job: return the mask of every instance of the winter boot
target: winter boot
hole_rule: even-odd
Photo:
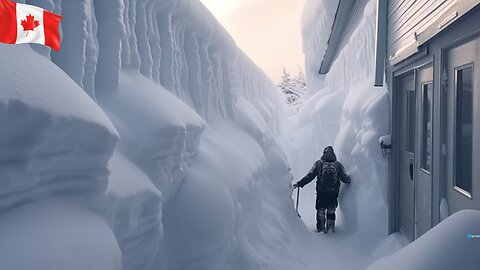
[[[317,220],[317,232],[322,232],[326,233],[327,232],[326,223],[325,225],[325,220],[324,218],[322,219]]]
[[[326,231],[325,220],[326,222],[325,217],[326,210],[322,208],[317,211],[317,222],[316,226],[317,228],[317,232],[323,232],[325,233]]]
[[[328,220],[327,223],[327,231],[330,230],[333,232],[335,232],[335,221],[333,220]]]

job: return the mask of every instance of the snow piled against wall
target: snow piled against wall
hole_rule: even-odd
[[[0,48],[0,135],[0,180],[2,184],[0,195],[0,234],[3,240],[0,246],[0,269],[78,269],[80,264],[89,269],[121,269],[120,258],[120,250],[113,232],[104,219],[81,205],[92,199],[102,195],[107,187],[109,173],[107,166],[118,138],[115,128],[104,113],[83,90],[79,87],[60,69],[45,58],[31,50],[28,46],[13,46],[2,44]]]
[[[296,268],[302,228],[291,204],[289,182],[291,178],[285,156],[274,138],[279,126],[280,92],[260,69],[234,44],[233,40],[200,2],[192,0],[81,0],[77,1],[41,0],[20,1],[37,5],[62,15],[62,50],[58,53],[36,45],[0,45],[0,96],[2,183],[0,198],[0,234],[17,237],[10,244],[1,246],[0,260],[5,269],[32,269],[31,264],[46,269],[291,269]],[[40,222],[45,211],[54,216],[37,229],[32,224]],[[61,260],[50,259],[37,264],[42,255],[61,254]],[[47,238],[50,231],[45,228],[59,229],[58,237]],[[31,225],[16,228],[15,223],[23,221]],[[24,254],[12,255],[16,250],[25,250]],[[40,244],[27,248],[32,240]],[[51,200],[65,206],[52,206]],[[37,255],[41,243],[45,249]],[[75,222],[63,222],[64,217]]]
[[[293,121],[294,127],[300,131],[296,141],[288,145],[287,151],[294,167],[300,168],[292,172],[295,178],[301,178],[308,170],[306,163],[312,164],[314,159],[320,157],[323,146],[333,144],[338,157],[352,177],[352,185],[343,187],[340,193],[339,218],[339,230],[349,236],[337,238],[344,243],[337,246],[337,250],[344,250],[344,244],[354,248],[359,257],[350,256],[351,263],[342,269],[366,269],[370,270],[385,269],[478,269],[480,265],[478,254],[480,243],[473,236],[478,231],[479,212],[474,210],[463,210],[447,218],[411,244],[401,234],[394,234],[387,237],[388,204],[387,191],[387,159],[383,158],[378,143],[378,138],[389,133],[389,98],[386,88],[373,88],[373,83],[376,1],[369,0],[364,9],[364,15],[333,63],[330,70],[325,76],[325,88],[313,83],[309,92],[313,94]],[[305,51],[309,81],[315,81],[321,60],[325,50],[324,46],[310,46]],[[325,44],[325,36],[330,34],[329,24],[318,23],[317,28],[323,33],[316,33],[308,28],[317,22],[304,25],[304,35],[307,45],[310,40],[321,39],[320,44]],[[325,11],[316,9],[330,1],[307,1],[305,7],[305,21],[310,21],[311,16],[310,12],[314,12],[320,20]],[[304,189],[303,198],[314,202],[315,192],[313,187]],[[305,215],[305,210],[301,209],[302,217],[313,225],[316,217]],[[341,261],[332,265],[339,266]],[[316,62],[308,62],[316,58]]]
[[[339,223],[340,230],[349,235],[348,242],[350,246],[357,247],[365,253],[363,260],[360,265],[375,259],[369,255],[387,235],[387,160],[383,158],[378,143],[378,138],[388,133],[389,109],[387,88],[374,88],[372,73],[374,62],[375,19],[376,1],[369,1],[365,8],[363,17],[350,38],[333,63],[329,72],[325,76],[325,87],[318,89],[317,83],[310,84],[310,93],[314,93],[293,120],[293,124],[300,137],[287,148],[293,167],[299,168],[292,172],[297,179],[303,177],[316,159],[320,159],[324,146],[333,145],[338,157],[352,177],[352,184],[343,187],[340,194]],[[326,49],[326,39],[330,34],[332,21],[337,7],[330,1],[307,1],[304,8],[304,39],[309,81],[316,80],[319,67]],[[304,198],[314,198],[314,187],[305,189]],[[307,221],[314,224],[314,216]],[[311,45],[316,42],[321,45]]]
[[[478,224],[480,224],[480,211],[474,210],[463,210],[455,213],[450,216],[413,242],[404,248],[392,255],[382,259],[370,266],[367,270],[394,269],[392,270],[403,269],[419,270],[424,269],[437,269],[441,270],[454,269],[477,270],[480,266],[480,258],[477,253],[480,249],[480,239],[472,237],[478,232]]]
[[[306,0],[303,9],[301,22],[302,28],[303,51],[305,55],[305,66],[308,90],[312,94],[324,86],[324,76],[319,74],[320,67],[325,55],[326,49],[328,45],[329,38],[334,21],[336,12],[340,0],[331,0],[327,1],[321,0]]]

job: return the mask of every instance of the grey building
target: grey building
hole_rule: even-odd
[[[480,209],[480,0],[377,0],[377,24],[376,61],[375,85],[383,85],[385,78],[390,96],[391,112],[391,144],[389,162],[389,233],[400,232],[413,241],[444,219],[442,213],[451,214],[462,209]],[[367,0],[340,0],[325,56],[321,64],[320,73],[327,73],[338,52],[338,48],[351,33]]]

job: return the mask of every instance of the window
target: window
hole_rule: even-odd
[[[473,66],[470,65],[465,67],[457,68],[456,73],[455,89],[456,93],[456,119],[455,142],[455,184],[456,189],[471,198],[472,188],[472,164],[473,128]]]
[[[416,122],[416,99],[414,81],[414,77],[413,73],[407,76],[403,80],[403,89],[405,90],[406,100],[406,121],[406,148],[405,150],[411,153],[415,153],[415,136],[416,128],[415,130]]]
[[[422,140],[421,163],[421,168],[428,172],[431,172],[432,162],[432,150],[433,114],[433,85],[430,81],[429,83],[422,84],[422,111],[423,109],[422,118]]]

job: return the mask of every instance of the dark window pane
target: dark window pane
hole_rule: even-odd
[[[415,132],[416,120],[415,91],[407,91],[407,121],[406,125],[407,139],[406,137],[407,141],[406,147],[407,145],[407,151],[413,153],[415,152]]]
[[[433,87],[432,83],[422,85],[422,90],[423,108],[422,119],[422,141],[421,164],[422,168],[429,172],[431,171],[432,157],[432,134],[433,98]]]
[[[456,170],[455,185],[463,190],[472,193],[472,163],[473,129],[473,90],[472,86],[473,82],[473,67],[469,67],[457,71],[456,92],[457,96],[456,105],[456,157],[455,164]]]

